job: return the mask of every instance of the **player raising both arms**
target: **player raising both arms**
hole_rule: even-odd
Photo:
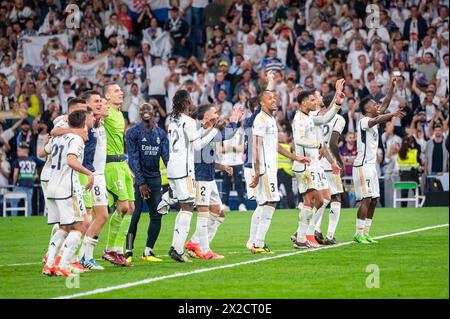
[[[45,152],[51,156],[51,171],[47,189],[48,223],[53,224],[58,223],[60,227],[53,235],[49,247],[47,261],[43,269],[43,274],[47,275],[68,276],[72,275],[71,262],[81,241],[82,235],[82,225],[86,211],[83,203],[81,186],[79,182],[78,173],[82,173],[88,176],[88,181],[85,186],[89,190],[93,184],[93,174],[81,164],[84,148],[84,140],[78,135],[70,133],[53,138],[49,142],[45,147]],[[86,115],[86,111],[78,110],[71,113],[68,118],[69,127],[79,129],[85,127]],[[57,255],[61,247],[63,247],[63,253],[58,265],[55,265]]]
[[[222,204],[216,182],[214,179],[216,169],[224,171],[231,176],[234,168],[215,163],[216,151],[216,143],[231,139],[235,134],[238,128],[238,123],[243,113],[242,108],[238,106],[230,117],[230,122],[221,133],[216,135],[212,141],[199,151],[195,151],[195,168],[196,190],[196,197],[195,201],[198,212],[196,230],[191,239],[187,242],[185,247],[190,255],[195,258],[210,259],[222,259],[225,257],[217,254],[210,249],[209,244],[213,239],[220,225],[224,220],[225,216],[222,210]],[[202,122],[205,118],[218,117],[218,108],[213,104],[200,105],[196,113],[196,118]],[[201,126],[199,121],[197,127]]]
[[[210,118],[204,118],[203,123],[203,127],[198,130],[194,119],[189,116],[195,109],[188,91],[184,90],[178,90],[173,97],[173,112],[169,118],[168,136],[169,140],[169,159],[167,167],[167,175],[170,187],[173,192],[173,197],[177,199],[181,207],[175,221],[172,245],[169,251],[169,256],[176,261],[181,262],[185,262],[190,260],[184,255],[183,248],[189,231],[195,197],[194,184],[195,180],[194,161],[194,150],[199,151],[215,137],[219,130],[212,125],[219,127],[224,123],[217,123],[217,115]]]
[[[388,107],[392,96],[393,87],[396,81],[395,78],[391,82],[391,87],[382,105],[379,105],[369,96],[361,100],[360,107],[363,116],[358,123],[357,130],[357,155],[353,164],[353,169],[352,174],[355,188],[356,200],[360,202],[360,206],[357,211],[355,242],[366,244],[376,242],[369,234],[379,194],[379,182],[376,167],[376,157],[379,141],[378,124],[387,122],[394,118],[402,118],[405,114],[399,110],[393,113],[387,114],[383,114]]]
[[[340,169],[324,144],[320,143],[317,139],[316,127],[329,122],[337,113],[343,100],[344,96],[342,92],[344,80],[338,80],[336,84],[336,95],[332,104],[324,115],[313,115],[309,112],[317,110],[318,98],[312,91],[304,91],[299,94],[297,98],[299,105],[299,109],[296,114],[293,121],[293,131],[296,154],[305,154],[311,157],[311,164],[309,167],[294,162],[293,169],[297,180],[299,192],[303,197],[303,202],[300,206],[299,226],[295,235],[290,236],[295,248],[303,248],[318,247],[319,245],[314,237],[314,223],[309,227],[314,214],[314,210],[324,209],[324,201],[329,201],[329,188],[324,171],[320,163],[320,157],[324,155],[330,163],[334,173],[338,174]]]
[[[115,205],[116,208],[109,221],[107,245],[102,257],[114,264],[129,267],[133,265],[126,260],[123,252],[125,244],[126,235],[128,231],[134,209],[134,194],[133,177],[125,157],[125,142],[124,138],[125,130],[125,120],[120,109],[123,102],[124,94],[118,84],[111,83],[106,85],[104,95],[107,100],[108,106],[108,115],[104,120],[104,125],[106,136],[106,146],[107,152],[105,170],[106,187],[109,193],[109,206]]]
[[[261,206],[259,222],[256,229],[255,240],[250,251],[255,254],[262,253],[272,253],[265,242],[265,238],[271,223],[272,218],[277,202],[280,200],[278,188],[277,173],[277,152],[293,160],[297,161],[306,165],[310,162],[310,158],[296,156],[279,145],[278,140],[278,129],[276,121],[272,113],[277,109],[277,98],[274,93],[274,74],[269,72],[268,77],[268,86],[266,90],[261,93],[259,97],[260,113],[256,115],[253,125],[252,131],[253,137],[253,147],[252,151],[253,163],[253,177],[249,187],[256,188],[256,197],[258,205]]]

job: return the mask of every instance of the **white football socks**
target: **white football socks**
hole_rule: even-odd
[[[365,223],[365,234],[368,234],[372,224],[372,219],[366,218]]]
[[[313,216],[313,221],[315,228],[314,230],[320,233],[322,232],[321,230],[321,226],[323,218],[324,213],[326,208],[330,202],[324,199],[323,204],[317,211],[314,217]]]
[[[264,247],[265,243],[265,238],[271,223],[272,217],[275,210],[275,208],[267,205],[263,205],[261,209],[261,213],[258,227],[256,233],[255,242],[255,246],[258,247]]]
[[[221,217],[215,214],[211,213],[209,214],[208,225],[208,237],[209,243],[211,243],[215,236],[219,227],[223,222],[225,218],[226,217]]]
[[[148,247],[145,247],[144,254],[144,256],[150,256],[153,251],[152,248]]]
[[[51,238],[56,232],[57,231],[61,228],[59,228],[59,224],[54,224],[51,232]]]
[[[192,219],[192,212],[186,211],[180,211],[177,216],[175,223],[174,230],[172,245],[178,254],[183,254],[183,248],[189,232],[191,217]]]
[[[196,231],[198,234],[199,242],[202,253],[205,254],[210,250],[209,245],[208,232],[208,228],[209,212],[198,212],[197,219],[196,227]]]
[[[64,248],[63,247],[63,252],[59,266],[62,269],[66,268],[71,262],[81,241],[82,234],[78,231],[77,231],[72,230],[68,235],[65,240],[63,244]]]
[[[303,243],[306,241],[306,233],[311,220],[313,215],[313,209],[302,204],[300,207],[299,218],[299,223],[297,231],[297,241]]]
[[[248,247],[252,247],[255,242],[256,234],[261,216],[262,206],[257,206],[255,210],[252,215],[251,223],[250,228],[250,234],[249,239],[247,245]]]
[[[80,250],[80,255],[79,253],[80,260],[84,255],[85,260],[87,261],[93,258],[93,252],[95,247],[98,243],[98,239],[90,238],[92,237],[85,236],[83,240],[83,242],[82,246]]]
[[[327,238],[329,239],[333,239],[335,234],[336,229],[339,221],[341,208],[341,203],[339,202],[331,202],[330,207],[329,220],[328,225]]]
[[[318,209],[315,207],[312,208],[312,213],[311,218],[308,225],[306,233],[307,236],[314,235],[315,225],[315,217],[318,216]]]
[[[357,218],[356,221],[356,235],[363,235],[365,232],[365,220]]]
[[[50,241],[47,253],[47,260],[46,265],[50,267],[53,267],[58,253],[60,250],[64,241],[68,235],[64,230],[60,229],[58,229],[53,235]]]

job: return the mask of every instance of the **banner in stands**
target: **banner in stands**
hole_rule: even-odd
[[[143,32],[143,38],[144,42],[148,42],[150,46],[150,55],[161,57],[163,60],[167,61],[171,54],[172,45],[170,41],[170,36],[168,32],[161,32],[157,34],[155,38],[151,37],[147,32]]]
[[[72,78],[77,78],[81,79],[85,78],[89,80],[90,82],[95,83],[99,82],[101,78],[101,75],[105,74],[108,68],[108,53],[100,55],[98,58],[85,63],[78,62],[72,59],[68,59],[70,65],[72,69]]]
[[[61,45],[67,50],[69,49],[68,36],[65,34],[57,34],[59,35],[41,36],[23,36],[23,45],[24,65],[28,64],[34,67],[48,66],[50,63],[55,63],[58,67],[60,63],[65,62],[65,61],[58,58],[63,52]]]

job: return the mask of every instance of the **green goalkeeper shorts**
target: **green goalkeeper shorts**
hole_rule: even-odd
[[[106,185],[108,192],[113,196],[108,196],[108,205],[112,207],[117,200],[122,201],[135,201],[134,190],[134,184],[132,174],[127,163],[125,162],[111,162],[106,164],[105,169],[105,175]]]
[[[84,204],[86,208],[92,208],[93,204],[93,197],[92,192],[91,190],[87,190],[83,187],[87,184],[88,180],[88,176],[80,173],[79,176],[79,180],[82,187],[82,195]]]

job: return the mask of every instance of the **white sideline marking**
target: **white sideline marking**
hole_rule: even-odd
[[[287,257],[295,255],[327,249],[330,249],[345,246],[355,242],[350,241],[331,246],[323,246],[313,249],[308,249],[267,257],[230,264],[213,267],[194,270],[194,271],[178,273],[162,276],[150,278],[134,282],[103,288],[93,290],[81,293],[57,297],[52,299],[69,299],[91,295],[127,288],[173,278],[182,277],[200,273],[229,268],[231,268],[243,265],[257,263],[270,260]],[[440,228],[446,227],[450,224],[442,224],[440,225],[430,226],[412,230],[390,234],[374,237],[375,239],[379,239],[403,235],[418,232]]]
[[[0,267],[6,267],[21,266],[34,265],[41,264],[38,262],[35,262],[31,263],[20,263],[10,264],[0,265]]]

